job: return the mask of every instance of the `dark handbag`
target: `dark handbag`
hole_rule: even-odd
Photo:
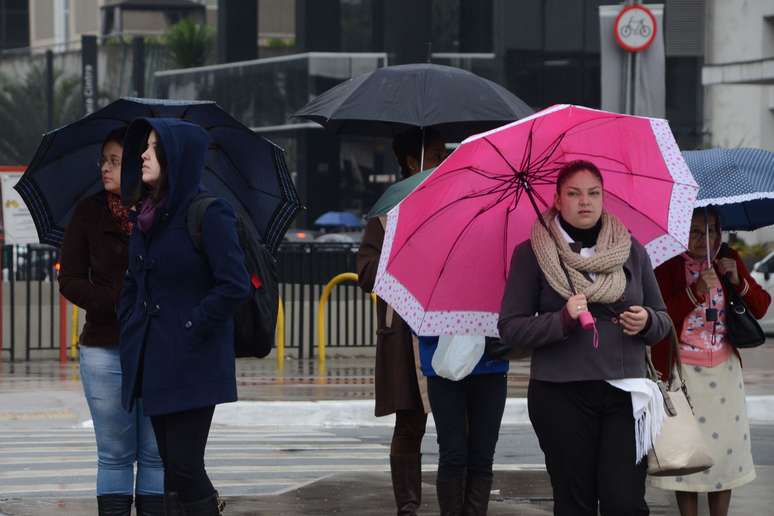
[[[764,332],[753,315],[742,297],[726,277],[720,277],[726,298],[725,323],[727,336],[732,344],[737,348],[753,348],[762,345],[766,339]]]

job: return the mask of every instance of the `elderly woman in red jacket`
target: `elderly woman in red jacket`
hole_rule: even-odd
[[[757,318],[764,317],[771,300],[770,295],[753,280],[738,253],[721,243],[721,229],[718,215],[710,209],[700,208],[693,213],[690,235],[689,251],[670,260],[656,269],[656,276],[670,316],[675,324],[687,387],[703,434],[713,454],[714,466],[707,471],[680,477],[653,477],[650,482],[653,486],[675,491],[678,505],[682,516],[697,516],[698,493],[707,493],[711,516],[725,516],[728,512],[732,489],[752,481],[756,476],[751,453],[749,426],[745,409],[745,393],[739,353],[727,337],[725,323],[726,293],[718,278],[727,276],[733,289],[742,295],[752,314]],[[667,342],[661,342],[653,348],[653,361],[664,376],[669,371]],[[707,308],[717,309],[716,321],[707,320]],[[706,259],[709,245],[711,268]]]

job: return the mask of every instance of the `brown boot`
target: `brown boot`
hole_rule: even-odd
[[[469,472],[467,476],[465,490],[465,496],[462,514],[465,516],[486,516],[487,512],[493,477],[491,475],[476,475]]]
[[[390,455],[390,463],[392,482],[397,509],[397,516],[415,516],[421,504],[421,454],[399,454],[401,455]]]
[[[436,479],[436,490],[441,516],[461,516],[463,507],[465,492],[465,469],[450,468],[440,469]]]

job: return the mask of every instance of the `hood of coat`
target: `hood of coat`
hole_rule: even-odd
[[[123,202],[128,205],[135,205],[142,195],[142,154],[146,148],[147,138],[151,129],[156,131],[166,159],[166,170],[168,182],[168,191],[164,210],[172,216],[181,207],[187,207],[188,201],[199,191],[210,139],[208,133],[198,125],[174,118],[138,118],[131,123],[127,131],[124,142],[121,176],[121,194]]]

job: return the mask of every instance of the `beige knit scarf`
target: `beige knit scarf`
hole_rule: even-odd
[[[597,239],[595,255],[586,258],[572,250],[562,233],[556,220],[557,212],[552,208],[543,215],[554,237],[553,239],[538,219],[533,225],[531,235],[531,245],[549,285],[565,299],[573,295],[560,264],[560,257],[566,266],[577,292],[585,294],[589,303],[613,303],[621,298],[627,285],[623,265],[630,255],[631,239],[629,231],[614,215],[603,212],[601,229]],[[592,282],[583,273],[592,273],[596,276]]]

